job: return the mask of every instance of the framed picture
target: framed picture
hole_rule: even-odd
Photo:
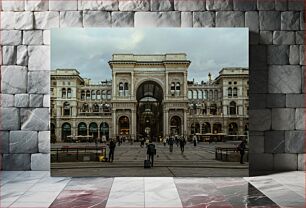
[[[51,147],[51,175],[56,176],[248,176],[248,134],[249,124],[248,113],[249,107],[248,28],[191,28],[187,29],[165,28],[135,28],[73,29],[52,29],[51,34]]]

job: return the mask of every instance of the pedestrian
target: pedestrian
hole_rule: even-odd
[[[147,146],[147,152],[148,158],[151,163],[151,167],[153,167],[154,160],[154,156],[156,153],[155,144],[152,143],[152,140],[149,140],[149,142]]]
[[[174,139],[172,135],[169,139],[168,144],[169,142],[169,148],[170,152],[173,152],[173,149]]]
[[[180,140],[180,145],[181,153],[185,152],[184,151],[184,147],[186,143],[185,139],[182,137]]]
[[[167,140],[166,138],[163,138],[163,142],[164,146],[166,146]]]
[[[238,146],[237,149],[240,153],[240,164],[244,164],[243,159],[244,153],[245,155],[246,143],[247,143],[245,139],[244,138]]]
[[[141,143],[140,141],[141,144],[140,145],[143,149],[144,145],[144,141],[145,143],[144,138],[141,138]]]
[[[193,140],[194,146],[197,146],[197,137],[194,133]]]
[[[111,139],[109,145],[109,162],[113,162],[114,158],[114,153],[116,145],[116,143],[112,140],[114,139]]]
[[[148,146],[149,142],[150,141],[148,137],[147,138],[145,142],[146,148]]]

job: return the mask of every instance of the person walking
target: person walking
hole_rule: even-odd
[[[109,145],[109,162],[113,162],[114,158],[114,153],[116,145],[116,143],[112,140],[114,139],[111,139]]]
[[[140,147],[142,147],[143,149],[144,145],[144,141],[145,143],[144,138],[141,138]]]
[[[180,145],[181,153],[185,152],[184,151],[184,147],[186,143],[185,139],[182,137],[180,140]]]
[[[155,144],[152,143],[152,140],[149,140],[149,142],[147,146],[147,152],[148,158],[151,163],[151,167],[155,166],[154,165],[154,156],[156,153]]]
[[[197,146],[197,137],[194,133],[193,140],[194,146]]]
[[[170,152],[173,152],[173,149],[174,139],[172,135],[169,139],[168,144],[169,142],[169,148]]]
[[[247,143],[245,139],[244,138],[238,146],[237,149],[240,153],[240,164],[244,164],[243,159],[244,153],[245,155],[246,143]]]
[[[166,146],[167,140],[166,138],[163,138],[163,142],[164,146]]]

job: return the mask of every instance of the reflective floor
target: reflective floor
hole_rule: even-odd
[[[270,207],[295,207],[293,208],[305,207],[305,172],[290,172],[257,177],[217,177],[195,178],[149,177],[120,177],[112,178],[90,177],[75,178],[63,177],[50,177],[48,172],[37,172],[12,171],[1,173],[1,207],[29,207],[34,208],[51,207],[55,208],[76,207],[105,207],[110,208],[129,207],[133,208],[142,207],[158,208],[160,207],[171,208],[190,207],[194,208],[215,207]]]

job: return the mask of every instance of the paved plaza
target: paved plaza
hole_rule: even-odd
[[[141,148],[138,142],[131,144],[127,142],[120,145],[116,145],[114,163],[102,162],[64,162],[52,163],[52,175],[57,176],[84,176],[88,175],[93,176],[182,176],[248,176],[248,162],[242,165],[238,162],[226,162],[215,160],[215,147],[220,145],[233,146],[233,147],[237,145],[234,143],[200,143],[196,146],[189,142],[186,144],[184,153],[181,152],[180,147],[174,144],[173,148],[173,152],[169,152],[169,146],[158,143],[155,143],[157,151],[157,153],[154,159],[154,167],[150,169],[143,169],[143,162],[146,157],[146,147]],[[80,146],[80,144],[70,144],[70,146]],[[64,144],[56,144],[52,147],[61,146]],[[85,146],[90,144],[81,144]]]

